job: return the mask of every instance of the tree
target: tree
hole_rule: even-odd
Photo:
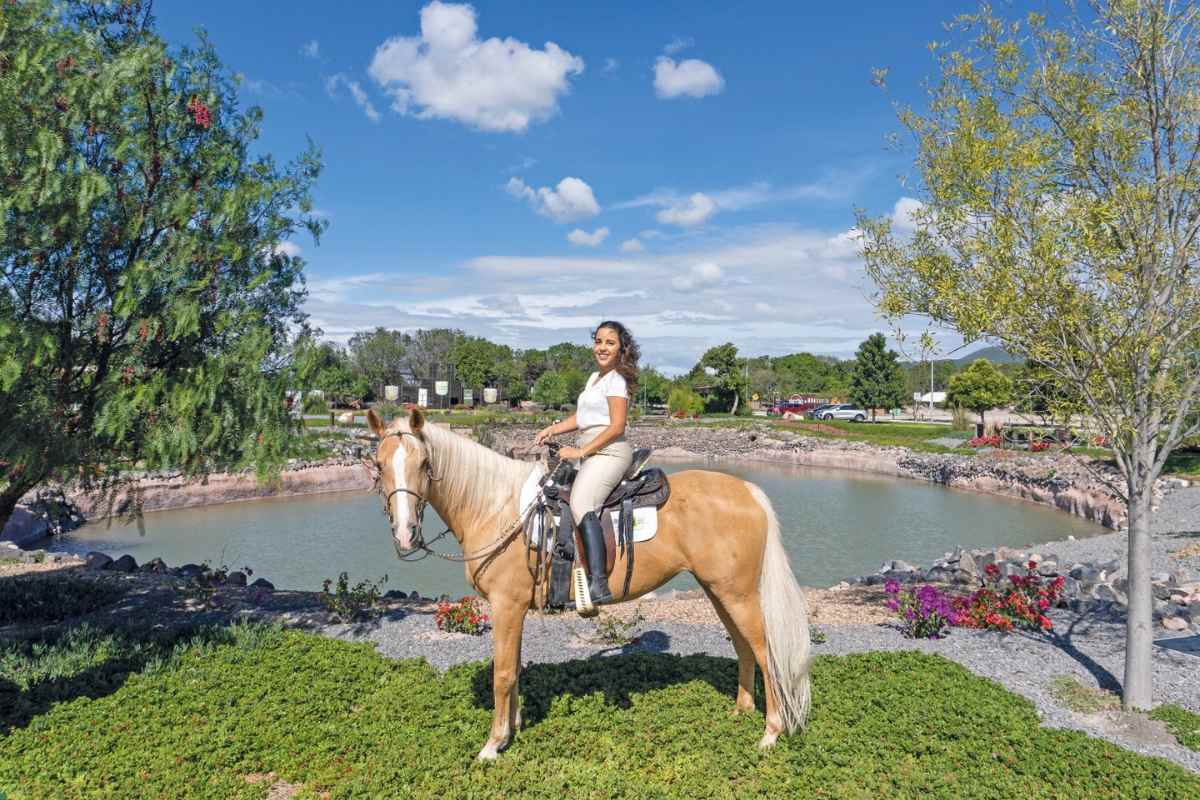
[[[303,227],[317,237],[323,226],[310,214],[309,190],[321,167],[313,146],[285,168],[256,149],[261,110],[239,110],[236,83],[203,37],[196,48],[170,51],[151,26],[147,2],[115,3],[27,1],[5,4],[0,15],[0,419],[0,528],[23,493],[47,479],[78,479],[85,489],[115,489],[133,468],[172,468],[193,475],[232,465],[253,464],[266,474],[284,462],[292,429],[283,403],[291,372],[283,357],[288,328],[302,322],[302,261],[279,246]]]
[[[986,359],[976,359],[963,371],[950,378],[947,396],[948,403],[979,413],[981,425],[986,425],[985,413],[989,410],[1007,405],[1012,400],[1012,382]]]
[[[596,370],[596,364],[592,348],[567,342],[563,342],[549,347],[546,352],[548,368],[561,370],[574,369],[582,372],[587,375]]]
[[[887,348],[885,335],[877,332],[863,341],[858,348],[850,380],[849,401],[871,411],[872,421],[876,419],[876,410],[880,407],[891,408],[903,404],[905,391],[905,376],[899,365],[897,353]]]
[[[1022,413],[1038,415],[1045,424],[1057,417],[1068,421],[1075,414],[1086,414],[1087,409],[1080,401],[1078,396],[1057,381],[1051,371],[1032,360],[1027,360],[1014,379],[1015,408]]]
[[[560,408],[567,404],[571,396],[568,390],[567,379],[563,373],[553,369],[542,374],[533,386],[531,394],[533,399],[544,407],[551,408]]]
[[[681,384],[671,389],[668,400],[668,410],[671,415],[680,414],[691,417],[698,416],[704,409],[704,400],[688,386]]]
[[[480,337],[465,337],[454,344],[450,353],[450,361],[454,366],[457,377],[468,387],[496,386],[517,380],[518,374],[511,349],[505,345],[497,344]]]
[[[911,218],[914,233],[898,237],[887,220],[858,215],[867,269],[881,290],[881,307],[889,315],[922,314],[959,330],[969,341],[986,335],[1014,355],[1034,360],[1088,408],[1091,422],[1111,444],[1120,479],[1096,470],[1127,505],[1129,537],[1127,634],[1123,694],[1125,708],[1147,709],[1152,702],[1150,548],[1153,486],[1173,448],[1198,429],[1195,409],[1200,380],[1200,272],[1196,269],[1200,246],[1200,109],[1194,90],[1200,79],[1200,10],[1192,3],[1165,3],[1160,0],[1099,0],[1055,29],[1037,14],[1020,23],[998,18],[988,9],[956,21],[957,42],[940,50],[940,78],[930,84],[928,113],[900,109],[900,119],[915,141],[922,205]]]
[[[738,359],[736,346],[731,343],[725,344],[711,348],[704,353],[697,367],[712,371],[717,388],[718,395],[723,405],[729,404],[731,414],[736,414],[741,400],[746,391],[747,385],[742,362]]]
[[[349,341],[348,348],[353,369],[358,374],[364,377],[377,397],[384,396],[384,385],[401,385],[407,336],[399,331],[376,327],[373,331],[356,333]]]
[[[431,377],[451,361],[451,355],[456,345],[466,337],[460,329],[421,329],[405,339],[405,351],[402,358],[404,367],[414,375],[420,377]]]
[[[671,386],[671,381],[654,367],[645,367],[639,371],[638,381],[640,398],[651,405],[664,405],[667,401]]]

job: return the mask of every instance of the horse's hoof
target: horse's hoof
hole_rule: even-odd
[[[761,750],[769,750],[774,746],[778,737],[778,734],[766,733],[759,742],[758,747]]]
[[[499,748],[494,744],[489,742],[481,750],[477,756],[477,761],[482,762],[487,762],[494,761],[498,756]]]

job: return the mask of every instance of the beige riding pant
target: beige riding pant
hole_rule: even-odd
[[[583,460],[571,490],[570,505],[576,525],[588,511],[598,511],[603,502],[620,481],[632,462],[632,448],[623,435]],[[594,426],[580,430],[577,445],[582,448],[605,430],[607,426]]]

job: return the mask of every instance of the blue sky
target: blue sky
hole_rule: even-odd
[[[935,70],[926,44],[944,36],[940,23],[974,5],[947,2],[739,3],[449,3],[162,0],[155,6],[159,28],[172,43],[187,43],[203,27],[226,65],[244,76],[242,101],[265,109],[262,147],[282,159],[297,154],[309,136],[323,149],[325,165],[314,204],[331,222],[318,248],[307,238],[290,243],[307,261],[312,321],[338,342],[365,328],[455,327],[518,347],[541,347],[563,340],[586,342],[589,328],[604,317],[626,320],[643,345],[643,361],[673,373],[689,368],[707,347],[731,340],[745,353],[778,355],[799,350],[847,356],[868,333],[885,328],[873,311],[852,235],[855,206],[904,221],[917,193],[899,182],[912,157],[885,149],[884,135],[898,129],[891,102],[922,103],[921,81]],[[871,67],[889,67],[887,94],[871,84]]]

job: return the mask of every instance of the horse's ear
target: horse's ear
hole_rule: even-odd
[[[373,409],[369,409],[367,417],[368,426],[372,433],[381,439],[385,432],[385,428],[382,420],[378,417]]]
[[[410,410],[410,414],[408,422],[410,429],[413,433],[419,433],[424,425],[425,419],[423,414],[418,407],[414,407]]]

